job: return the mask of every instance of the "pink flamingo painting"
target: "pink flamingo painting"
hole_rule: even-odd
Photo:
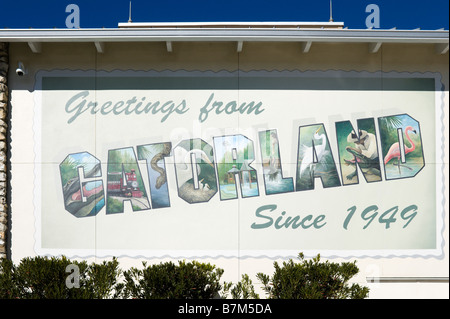
[[[401,160],[400,159],[401,155],[399,142],[395,142],[397,143],[392,144],[387,154],[384,159],[384,163],[385,165],[394,158],[397,158],[398,162],[393,165],[398,165],[400,170],[400,164]],[[408,133],[411,131],[416,134],[417,132],[411,126],[407,126],[405,130],[405,134],[411,146],[409,148],[405,143],[405,147],[404,151],[405,155],[415,150],[415,145],[413,141],[411,139]]]

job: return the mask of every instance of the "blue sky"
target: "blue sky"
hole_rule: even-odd
[[[329,21],[329,0],[161,0],[157,1],[139,0],[132,0],[132,22],[206,22],[223,21]],[[0,0],[1,15],[0,28],[66,28],[65,21],[68,14],[65,10],[68,4],[77,4],[80,9],[80,28],[116,28],[119,22],[127,22],[128,14],[129,0],[41,0],[37,1],[5,0]],[[349,29],[366,29],[365,19],[370,14],[365,12],[368,4],[376,4],[380,9],[380,28],[414,29],[419,28],[426,30],[449,29],[449,0],[333,0],[333,17],[335,22],[343,22]]]

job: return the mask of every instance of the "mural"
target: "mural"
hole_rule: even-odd
[[[107,214],[118,213],[123,213],[124,209],[124,201],[130,201],[132,206],[133,211],[145,210],[150,208],[150,206],[140,171],[137,164],[137,160],[133,148],[128,147],[120,149],[110,150],[108,154],[107,185],[107,199],[106,212]]]
[[[171,155],[171,143],[157,143],[153,144],[141,145],[137,146],[138,158],[140,160],[146,160],[149,184],[150,186],[150,190],[152,206],[154,208],[170,207],[170,201],[168,189],[166,168],[164,158]]]
[[[194,139],[190,140],[184,140],[177,145],[174,150],[174,154],[175,166],[179,196],[187,202],[192,203],[207,202],[217,191],[216,178],[212,147],[200,139]]]
[[[35,179],[35,212],[38,228],[36,248],[41,253],[59,253],[68,255],[117,254],[132,256],[294,256],[299,252],[324,252],[334,256],[374,255],[435,255],[440,253],[442,215],[442,182],[435,174],[443,153],[434,136],[443,123],[436,122],[442,111],[437,78],[417,75],[384,74],[385,82],[380,89],[378,74],[333,71],[323,72],[210,72],[188,71],[140,72],[128,71],[100,72],[66,71],[41,71],[36,81],[39,85],[35,113],[36,172]],[[360,104],[363,99],[366,107],[362,110]]]
[[[359,127],[355,130],[349,121],[336,122],[336,129],[338,141],[340,164],[343,184],[347,185],[359,183],[357,168],[361,169],[366,182],[374,182],[382,180],[375,125],[373,117],[368,119],[359,119],[357,122]]]
[[[104,189],[102,180],[90,181],[86,181],[82,180],[96,177],[101,177],[101,163],[93,156],[85,151],[77,154],[70,154],[60,163],[60,174],[63,187],[64,206],[67,211],[77,217],[95,216],[105,205]]]
[[[263,170],[265,190],[267,195],[294,191],[293,178],[283,178],[283,174],[281,164],[282,163],[280,155],[279,142],[276,130],[259,131],[259,137]]]
[[[336,166],[325,130],[323,125],[313,125],[309,126],[303,126],[299,128],[298,167],[296,182],[296,190],[305,190],[314,189],[315,178],[320,178],[324,187],[333,187],[340,186],[341,184],[337,171]]]
[[[219,178],[220,194],[221,199],[234,199],[238,198],[238,187],[242,198],[248,197],[259,196],[258,184],[256,170],[250,166],[255,158],[253,142],[243,135],[233,135],[231,136],[226,136],[214,137],[215,153],[217,164],[217,170]]]
[[[422,146],[419,122],[407,114],[402,114],[379,118],[380,133],[382,137],[382,144],[383,162],[385,170],[385,175],[387,180],[411,177],[415,176],[425,165]]]

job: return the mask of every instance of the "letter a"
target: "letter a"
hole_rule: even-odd
[[[314,179],[317,177],[321,179],[324,188],[341,186],[339,177],[336,166],[328,140],[327,134],[323,125],[324,124],[318,124],[299,127],[298,158],[297,163],[296,186],[296,191],[310,190],[314,189]]]
[[[133,211],[145,210],[151,208],[141,174],[134,151],[132,147],[127,147],[119,149],[109,150],[108,155],[107,178],[107,193],[106,214],[119,213],[124,213],[124,201],[130,201]]]
[[[68,4],[65,11],[67,13],[71,12],[70,13],[67,17],[65,22],[67,28],[80,28],[80,11],[78,5],[74,4]]]
[[[366,13],[370,13],[367,17],[365,21],[366,25],[366,27],[370,29],[373,28],[380,28],[380,10],[378,5],[374,4],[370,4],[366,6]]]

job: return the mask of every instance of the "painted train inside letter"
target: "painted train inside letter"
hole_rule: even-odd
[[[137,181],[135,169],[131,169],[131,172],[126,172],[122,164],[122,172],[108,172],[108,176],[107,189],[108,194],[120,196],[125,197],[131,197],[142,198],[143,193],[140,189]]]

